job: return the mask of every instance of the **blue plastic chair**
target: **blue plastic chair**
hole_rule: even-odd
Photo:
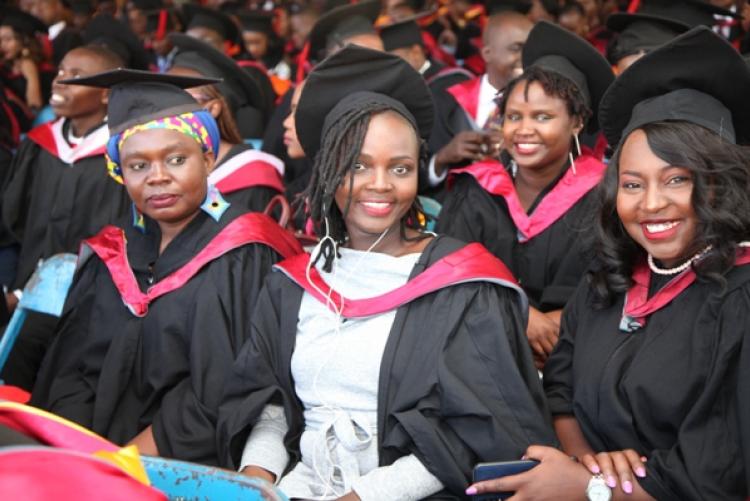
[[[0,372],[4,367],[29,311],[43,313],[60,317],[68,290],[71,285],[75,271],[77,256],[73,254],[57,254],[42,262],[25,286],[22,297],[13,314],[0,342]]]
[[[440,203],[433,199],[429,197],[423,196],[418,196],[424,212],[432,219],[428,220],[426,229],[429,231],[434,231],[436,225],[436,221],[441,211],[442,207]]]
[[[141,456],[141,461],[145,468],[152,486],[164,492],[171,500],[188,501],[208,500],[225,501],[288,501],[287,497],[279,490],[271,484],[260,479],[250,478],[235,472],[207,466],[156,457]]]

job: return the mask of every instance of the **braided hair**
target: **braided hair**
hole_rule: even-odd
[[[310,182],[297,203],[307,203],[316,234],[320,236],[331,236],[330,240],[325,238],[315,262],[322,257],[324,261],[323,271],[330,272],[336,255],[336,246],[344,243],[347,238],[345,220],[351,201],[351,197],[342,211],[338,207],[335,201],[336,190],[342,185],[347,174],[352,171],[358,160],[371,117],[376,114],[394,110],[386,104],[375,102],[362,102],[361,106],[356,106],[347,110],[329,127],[324,132],[319,151],[315,156]],[[406,226],[421,230],[425,229],[426,221],[419,199],[415,197],[413,204],[401,221],[401,238],[410,241],[406,234]],[[420,169],[428,162],[425,143],[420,139],[419,165]],[[354,176],[349,176],[350,192],[353,186]],[[423,238],[428,235],[419,235],[417,239]]]

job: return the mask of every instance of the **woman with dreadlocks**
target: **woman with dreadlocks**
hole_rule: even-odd
[[[530,441],[553,442],[538,379],[524,334],[526,304],[524,295],[500,261],[478,244],[469,245],[425,232],[417,197],[417,173],[433,114],[429,91],[418,73],[398,57],[352,45],[322,62],[308,77],[296,111],[297,134],[306,153],[316,161],[307,194],[313,222],[322,241],[311,254],[283,261],[268,277],[255,311],[251,336],[238,357],[220,412],[218,439],[225,465],[276,482],[291,499],[415,500],[433,496],[449,498],[463,494],[475,462],[489,459],[498,448],[505,459],[517,459]]]

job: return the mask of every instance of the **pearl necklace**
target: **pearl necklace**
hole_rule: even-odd
[[[686,270],[697,260],[704,256],[707,252],[711,250],[712,246],[710,245],[705,248],[693,256],[681,265],[674,268],[666,269],[659,268],[655,263],[652,255],[648,253],[647,260],[650,270],[654,273],[660,275],[674,275],[682,272]]]

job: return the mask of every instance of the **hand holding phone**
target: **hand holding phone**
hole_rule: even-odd
[[[473,471],[473,483],[519,474],[527,471],[539,464],[539,461],[533,460],[519,460],[515,461],[477,463]],[[471,497],[475,501],[488,501],[503,500],[508,498],[513,495],[513,492],[499,492],[501,493],[482,494]]]

